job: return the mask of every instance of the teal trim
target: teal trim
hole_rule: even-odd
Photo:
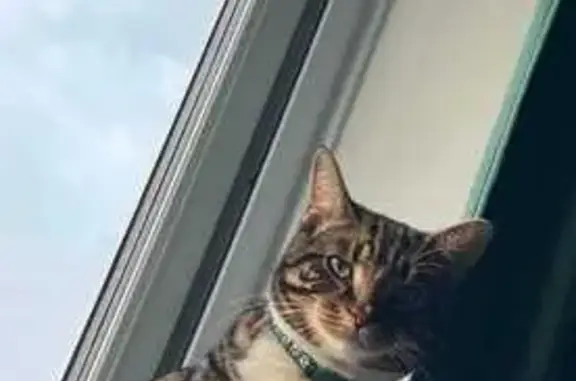
[[[530,77],[560,0],[540,0],[538,4],[513,76],[510,84],[501,110],[496,123],[489,138],[482,162],[470,191],[466,211],[467,216],[476,216],[482,213],[489,193],[495,181],[504,150],[507,144],[518,109],[525,92]]]

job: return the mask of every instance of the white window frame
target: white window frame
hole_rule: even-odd
[[[213,344],[229,320],[232,302],[255,292],[261,284],[262,274],[270,269],[297,214],[310,156],[318,142],[331,146],[337,143],[370,58],[394,0],[369,0],[357,1],[327,0],[322,19],[279,124],[263,165],[256,173],[248,204],[241,211],[241,223],[226,234],[234,238],[225,252],[219,252],[225,262],[214,262],[216,279],[204,278],[203,267],[222,222],[222,215],[237,186],[237,176],[253,142],[276,79],[285,68],[286,55],[304,8],[319,0],[270,1],[266,0],[227,0],[190,87],[187,92],[153,173],[62,381],[140,381],[149,379],[172,360],[188,362],[201,354]],[[501,115],[486,153],[486,159],[471,194],[469,214],[479,214],[494,178],[498,162],[529,75],[558,0],[541,1]],[[209,297],[203,309],[196,306],[190,327],[182,326],[183,312],[192,294],[209,292]],[[170,353],[170,342],[180,330],[192,337],[188,353]],[[215,283],[199,284],[204,280]]]

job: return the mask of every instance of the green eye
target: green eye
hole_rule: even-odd
[[[336,275],[341,278],[349,278],[351,274],[351,267],[349,263],[343,260],[337,256],[328,256],[328,266],[331,271]]]

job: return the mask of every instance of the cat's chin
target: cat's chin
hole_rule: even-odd
[[[370,324],[358,329],[355,339],[350,341],[349,345],[350,353],[353,354],[354,362],[359,366],[363,368],[372,368],[393,373],[401,373],[405,371],[390,359],[385,354],[394,343],[394,339],[386,334],[375,324]]]
[[[360,328],[357,332],[356,343],[355,343],[358,347],[358,349],[369,352],[377,351],[382,345],[386,338],[385,337],[382,332],[377,326],[373,324],[369,324]]]
[[[373,369],[382,372],[397,374],[405,374],[411,371],[415,363],[410,363],[405,360],[401,362],[397,361],[393,356],[390,356],[391,349],[397,350],[401,345],[395,337],[388,335],[384,332],[376,325],[368,325],[358,329],[356,340],[351,340],[348,347],[350,356],[358,367],[366,369]],[[418,358],[412,358],[413,362]]]

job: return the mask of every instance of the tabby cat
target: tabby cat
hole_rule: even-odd
[[[252,301],[238,317],[216,347],[206,355],[203,363],[160,377],[157,381],[336,381],[354,380],[366,369],[379,372],[378,380],[397,380],[420,368],[426,355],[436,347],[434,328],[456,280],[479,258],[492,234],[490,222],[478,219],[457,224],[435,233],[428,233],[369,210],[350,198],[335,158],[327,148],[320,148],[315,155],[311,169],[308,206],[301,220],[300,225],[270,279],[263,296]]]

